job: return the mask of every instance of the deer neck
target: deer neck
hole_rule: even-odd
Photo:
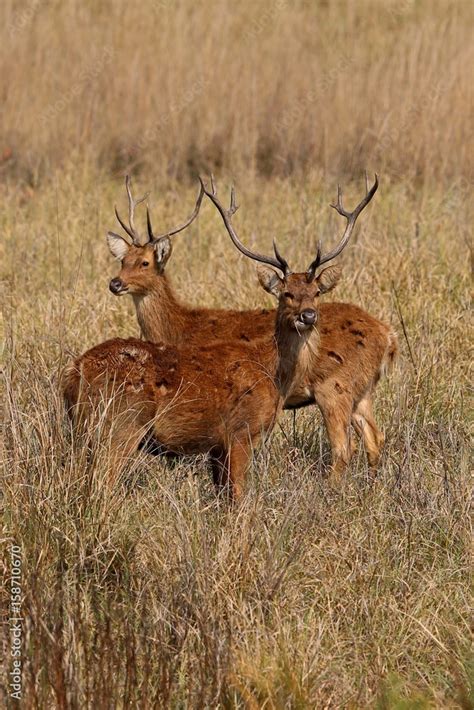
[[[310,375],[314,361],[318,353],[320,336],[318,329],[314,328],[299,333],[285,322],[285,323],[277,316],[275,336],[277,352],[276,383],[283,398],[287,398],[296,383],[303,384]]]
[[[169,345],[177,345],[182,342],[185,336],[186,309],[178,300],[174,294],[173,288],[165,275],[161,275],[156,281],[155,285],[145,294],[133,294],[137,317],[143,338],[152,342],[163,342]]]

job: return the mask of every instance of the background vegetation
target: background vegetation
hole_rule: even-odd
[[[460,1],[350,2],[151,2],[5,2],[1,4],[2,40],[0,166],[3,200],[0,216],[4,347],[3,546],[4,606],[8,615],[11,542],[21,547],[23,605],[23,707],[149,707],[390,708],[473,707],[469,577],[470,567],[468,410],[469,264],[472,211],[472,3]],[[331,297],[355,302],[395,325],[403,350],[396,370],[379,387],[376,412],[388,438],[377,484],[370,487],[362,451],[356,458],[339,493],[330,492],[322,476],[329,454],[319,414],[314,408],[283,416],[270,442],[255,456],[244,503],[233,511],[216,498],[202,458],[174,465],[142,455],[112,489],[106,482],[108,447],[96,441],[92,459],[72,440],[58,390],[58,377],[69,356],[109,337],[138,333],[131,301],[112,297],[106,286],[117,269],[106,249],[105,230],[114,227],[113,204],[124,200],[123,174],[131,171],[138,190],[150,189],[155,224],[169,225],[187,214],[195,193],[196,171],[215,170],[222,194],[235,179],[240,205],[238,229],[249,243],[266,250],[275,235],[292,264],[306,266],[319,236],[328,245],[341,230],[340,219],[327,208],[341,179],[349,206],[361,195],[363,168],[381,173],[381,186],[343,259],[345,279]],[[168,270],[182,298],[191,303],[245,308],[268,302],[256,282],[254,267],[233,250],[210,203],[204,205],[198,223],[178,239]],[[5,655],[2,702],[8,706],[8,659]],[[8,624],[4,624],[4,651],[9,654]]]
[[[362,0],[356,3],[345,0],[271,0],[259,3],[243,0],[237,5],[219,0],[196,4],[188,0],[144,0],[138,4],[117,0],[85,1],[31,0],[25,3],[4,0],[0,12],[4,34],[1,77],[2,135],[5,169],[27,177],[34,183],[57,167],[89,159],[93,164],[121,172],[125,168],[148,169],[154,177],[186,177],[198,170],[252,171],[264,175],[289,175],[313,170],[351,176],[368,165],[376,165],[382,173],[422,178],[472,179],[473,140],[469,112],[472,108],[471,67],[474,56],[472,37],[473,9],[469,0]]]

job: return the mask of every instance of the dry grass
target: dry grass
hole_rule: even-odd
[[[144,0],[138,4],[119,0],[57,2],[53,0],[3,1],[0,8],[0,21],[5,30],[1,48],[2,169],[35,184],[59,165],[88,161],[113,170],[151,169],[154,176],[182,178],[210,168],[246,174],[281,175],[314,171],[352,176],[367,166],[397,176],[472,180],[473,133],[471,120],[473,101],[471,74],[473,13],[471,0],[362,0],[358,2],[310,0],[226,3],[219,0],[197,3],[187,0]]]
[[[1,563],[9,592],[11,542],[21,548],[23,706],[42,708],[168,707],[325,708],[473,708],[473,668],[469,622],[470,572],[468,393],[470,194],[473,146],[471,120],[472,3],[466,0],[404,1],[226,3],[88,1],[1,2],[2,41],[0,174],[3,200],[0,215],[2,292],[5,332],[4,376],[5,426],[2,481],[5,528]],[[155,225],[175,223],[192,203],[195,189],[186,183],[197,170],[215,169],[222,182],[234,175],[242,207],[237,217],[242,236],[265,250],[274,235],[291,262],[306,267],[318,236],[328,244],[341,224],[326,205],[335,195],[336,176],[345,178],[349,206],[360,195],[362,167],[381,172],[381,186],[344,258],[345,278],[332,297],[351,300],[396,325],[403,352],[393,375],[379,386],[376,411],[388,438],[377,485],[369,486],[363,454],[355,458],[340,494],[331,493],[321,476],[329,451],[316,408],[284,415],[268,445],[255,455],[243,504],[233,511],[216,498],[203,459],[174,464],[141,456],[111,491],[106,481],[107,443],[94,440],[92,458],[72,438],[58,392],[58,376],[68,357],[112,336],[138,333],[131,302],[110,295],[106,285],[117,269],[107,251],[104,231],[114,225],[112,204],[123,197],[123,170],[134,170],[137,190],[153,188]],[[266,302],[250,264],[233,250],[210,204],[187,235],[179,237],[168,270],[183,297],[193,303],[245,308]],[[14,707],[8,692],[8,661],[3,668],[3,705]],[[6,653],[11,640],[4,624]]]
[[[109,336],[137,332],[132,305],[109,294],[106,285],[116,268],[107,253],[104,232],[113,224],[112,205],[123,184],[85,175],[63,174],[61,182],[41,190],[20,210],[23,194],[11,188],[1,219],[6,248],[7,426],[4,489],[8,538],[21,547],[24,627],[23,697],[26,707],[145,707],[149,706],[232,707],[468,707],[469,663],[469,478],[466,412],[468,284],[464,192],[412,191],[406,186],[383,183],[344,259],[346,277],[336,296],[359,303],[395,324],[402,339],[402,361],[378,392],[377,411],[388,438],[378,484],[370,488],[363,456],[356,458],[340,495],[331,494],[320,475],[329,451],[315,408],[284,416],[269,445],[255,456],[244,505],[233,511],[217,500],[202,459],[172,465],[142,457],[111,492],[103,478],[107,450],[98,446],[92,462],[71,441],[56,381],[69,349],[77,353]],[[317,231],[327,239],[341,226],[326,205],[334,193],[333,181],[301,184],[251,182],[241,190],[240,231],[263,248],[275,233],[292,261],[305,266]],[[169,269],[182,296],[193,302],[243,307],[266,301],[256,284],[253,267],[231,249],[211,205],[205,204],[198,225],[178,241]],[[193,199],[193,189],[166,193],[155,206],[157,224],[175,220]],[[360,193],[360,183],[348,187],[348,205]],[[6,545],[3,561],[7,570],[11,559]],[[402,336],[402,315],[410,348]]]

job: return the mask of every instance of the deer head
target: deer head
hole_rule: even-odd
[[[266,256],[250,250],[242,244],[232,224],[232,217],[238,208],[235,199],[235,191],[232,187],[229,209],[225,209],[219,200],[214,182],[211,175],[211,190],[207,188],[201,178],[202,189],[219,211],[233,243],[243,254],[256,261],[275,268],[259,267],[258,272],[259,281],[263,288],[278,299],[278,322],[286,325],[300,334],[315,327],[318,319],[318,300],[321,295],[333,289],[341,277],[341,266],[330,266],[318,272],[320,267],[336,258],[344,249],[349,240],[358,216],[371,200],[378,188],[378,178],[375,174],[375,181],[370,190],[366,174],[366,195],[352,212],[345,211],[342,202],[342,191],[339,185],[337,203],[331,205],[340,215],[346,217],[347,223],[342,238],[334,249],[323,255],[319,241],[316,255],[304,273],[293,273],[287,262],[281,255],[275,242],[273,244],[274,256]]]
[[[167,263],[172,253],[172,237],[187,228],[195,219],[199,212],[204,193],[201,187],[193,212],[184,223],[160,235],[156,236],[153,232],[149,208],[147,204],[147,235],[146,240],[142,240],[135,226],[134,216],[135,208],[147,198],[149,193],[135,200],[132,195],[130,178],[127,174],[125,182],[129,206],[129,226],[122,220],[115,206],[115,212],[118,222],[131,240],[131,244],[125,237],[112,232],[107,233],[108,246],[113,256],[121,261],[121,270],[117,277],[110,281],[109,288],[115,295],[134,294],[146,294],[154,288],[157,276],[163,275]]]

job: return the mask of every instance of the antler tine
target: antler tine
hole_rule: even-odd
[[[147,223],[147,230],[149,242],[153,242],[154,238],[152,226],[149,207],[148,203],[146,207]]]
[[[369,190],[368,177],[366,173],[366,195],[352,212],[345,210],[342,203],[342,189],[338,184],[338,192],[337,203],[331,205],[339,214],[347,219],[347,224],[343,235],[338,245],[331,251],[321,257],[319,266],[332,260],[342,252],[349,240],[358,217],[362,211],[370,202],[378,188],[378,176],[376,173],[374,183]]]
[[[341,186],[339,183],[338,186],[337,202],[336,204],[332,204],[332,202],[330,206],[334,208],[337,212],[343,216],[348,217],[351,215],[345,211],[343,207],[342,200],[342,195],[343,195]]]
[[[127,234],[131,237],[133,242],[135,240],[135,236],[123,221],[120,216],[119,214],[116,206],[114,206],[114,209],[116,217],[121,226]]]
[[[229,216],[231,216],[237,211],[239,207],[240,206],[236,204],[235,195],[235,190],[234,186],[231,187],[231,191],[230,206],[228,212]]]
[[[230,218],[237,211],[239,207],[236,203],[235,193],[235,189],[233,185],[231,187],[231,192],[229,209],[225,211]],[[213,196],[217,199],[217,189],[213,173],[210,174],[211,187],[211,191]],[[205,186],[203,180],[199,178],[205,192]]]
[[[129,226],[127,226],[121,218],[115,205],[115,214],[121,226],[124,230],[131,238],[134,245],[140,246],[140,238],[134,223],[134,211],[136,206],[144,201],[149,196],[149,191],[142,197],[136,200],[133,199],[131,188],[131,180],[129,175],[126,175],[125,182],[129,205]]]
[[[273,239],[273,247],[275,255],[278,261],[281,265],[280,267],[284,274],[287,275],[290,273],[290,268],[288,262],[283,258],[279,252],[276,242]]]
[[[315,258],[308,268],[307,273],[307,279],[309,282],[313,281],[315,277],[316,271],[320,265],[321,261],[321,256],[322,244],[320,239],[317,244],[317,250]]]
[[[237,205],[236,200],[235,193],[235,189],[234,185],[231,186],[230,201],[229,208],[225,211],[230,218],[239,209],[239,205]],[[211,172],[210,180],[211,179],[212,194],[217,198],[217,189],[214,176]]]
[[[129,204],[129,222],[131,231],[138,235],[135,228],[134,219],[134,215],[135,207],[142,203],[149,195],[149,192],[145,193],[145,195],[135,200],[133,198],[131,190],[131,179],[128,174],[126,177],[126,188],[128,196]]]
[[[193,211],[188,219],[180,225],[162,234],[155,236],[153,233],[150,214],[148,206],[147,207],[147,224],[149,239],[155,243],[161,239],[166,237],[170,237],[182,231],[190,225],[196,218],[199,213],[204,194],[203,186],[201,181],[200,189]]]
[[[235,199],[235,191],[233,187],[231,190],[230,208],[226,210],[218,198],[215,183],[211,174],[211,190],[207,189],[202,177],[199,178],[203,189],[205,193],[214,204],[221,216],[228,233],[233,243],[239,251],[248,257],[256,261],[273,266],[281,271],[286,277],[290,272],[287,262],[279,255],[274,245],[276,258],[263,255],[257,252],[252,251],[242,244],[232,224],[231,219],[232,216],[238,208]]]

